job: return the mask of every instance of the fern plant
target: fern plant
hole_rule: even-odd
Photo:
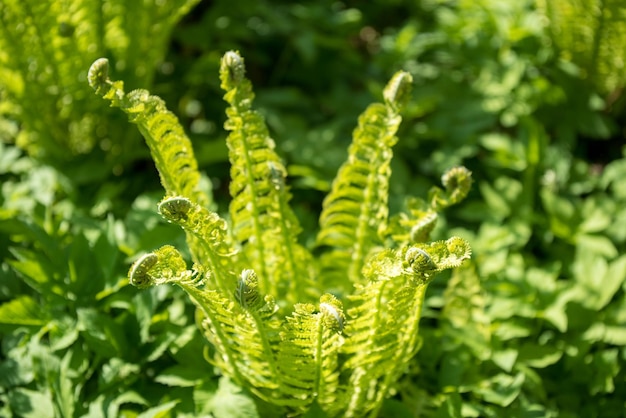
[[[620,0],[537,0],[537,6],[550,21],[549,30],[556,45],[561,49],[563,57],[574,62],[582,68],[585,75],[599,91],[607,95],[618,94],[626,82],[626,27],[624,23],[626,16],[626,4]]]
[[[199,175],[191,144],[176,119],[160,99],[141,89],[125,93],[122,81],[109,81],[107,59],[98,59],[89,70],[89,82],[97,93],[125,112],[145,137],[165,189],[165,197],[157,207],[163,218],[184,228],[194,265],[190,268],[179,251],[168,245],[140,257],[129,270],[130,283],[140,288],[168,283],[180,286],[197,306],[199,324],[214,350],[209,359],[225,374],[263,400],[278,406],[288,415],[303,414],[316,403],[328,416],[376,416],[386,396],[420,345],[418,330],[422,302],[428,284],[438,272],[458,266],[471,255],[468,243],[459,237],[429,243],[428,238],[436,221],[438,211],[463,199],[471,186],[470,172],[462,167],[451,168],[443,177],[444,189],[434,187],[426,200],[410,199],[406,210],[390,218],[387,207],[390,162],[403,107],[410,96],[411,76],[402,71],[395,74],[384,90],[384,102],[370,105],[360,117],[346,163],[341,168],[323,205],[315,256],[297,240],[300,225],[289,205],[290,195],[286,182],[286,169],[276,153],[263,118],[251,107],[254,96],[240,54],[230,51],[223,56],[219,75],[228,105],[226,127],[231,170],[229,219],[210,210],[211,201],[199,188]]]
[[[0,96],[3,106],[0,116],[19,121],[22,128],[15,142],[31,155],[55,163],[64,168],[71,157],[88,153],[95,147],[104,148],[115,160],[128,153],[131,148],[123,129],[110,131],[114,126],[107,126],[108,116],[84,83],[86,67],[99,56],[106,55],[113,57],[116,68],[134,85],[150,85],[158,62],[163,59],[171,31],[176,24],[199,0],[154,1],[90,0],[39,1],[35,0],[5,0],[0,3]]]

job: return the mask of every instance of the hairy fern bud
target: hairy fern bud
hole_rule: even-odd
[[[187,197],[174,197],[166,199],[159,203],[158,210],[161,215],[170,222],[180,223],[188,220],[189,213],[194,208],[192,203]]]
[[[158,261],[158,256],[153,253],[148,253],[140,257],[131,267],[129,274],[129,280],[132,285],[141,288],[146,288],[152,286],[152,277],[149,273],[150,269],[156,265]]]
[[[412,247],[407,250],[405,257],[405,260],[408,265],[415,273],[420,274],[424,274],[429,273],[437,269],[437,265],[426,251],[421,248],[417,247]]]
[[[244,79],[245,75],[245,68],[243,59],[238,52],[234,51],[228,51],[223,57],[221,63],[221,71],[225,72],[229,75],[228,82],[237,85]]]
[[[388,83],[383,92],[383,96],[386,103],[390,105],[396,109],[396,111],[401,111],[409,100],[412,88],[413,79],[409,72],[401,71],[396,73]]]
[[[259,307],[263,301],[258,290],[258,279],[255,272],[250,269],[244,269],[242,272],[238,281],[235,293],[235,297],[239,304],[245,309],[255,309]]]
[[[87,78],[90,86],[99,94],[102,94],[101,90],[106,86],[109,81],[108,77],[109,63],[108,59],[104,58],[100,58],[93,62],[89,69]]]

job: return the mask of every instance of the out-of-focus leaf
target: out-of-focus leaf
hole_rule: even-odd
[[[542,345],[530,343],[522,345],[519,349],[519,361],[536,368],[544,368],[557,362],[563,355],[563,351],[561,347],[551,344]]]
[[[0,324],[39,326],[43,326],[49,319],[46,311],[41,310],[41,305],[31,297],[23,295],[1,305],[0,306]]]
[[[78,320],[77,328],[80,330],[93,351],[102,355],[108,358],[122,356],[127,353],[128,347],[128,342],[121,325],[112,320],[109,316],[104,313],[91,308],[81,308],[77,310]]]
[[[206,374],[202,369],[187,367],[189,366],[174,366],[164,370],[157,376],[155,377],[155,381],[168,386],[191,387],[196,385],[208,376]]]
[[[19,388],[10,392],[8,395],[9,404],[13,412],[18,416],[26,418],[54,418],[55,415],[53,403],[49,392],[41,392],[23,388]]]
[[[225,378],[221,378],[218,389],[211,401],[211,412],[215,418],[259,418],[260,416],[256,406],[252,398],[248,395],[243,393],[241,389]]]
[[[171,412],[176,406],[180,401],[176,400],[177,401],[171,401],[155,407],[146,410],[137,416],[137,418],[166,418],[171,416]]]
[[[507,407],[516,399],[519,394],[525,379],[523,374],[519,373],[515,377],[507,374],[499,374],[491,378],[480,383],[476,391],[478,394],[482,395],[486,402],[492,403],[503,407]]]

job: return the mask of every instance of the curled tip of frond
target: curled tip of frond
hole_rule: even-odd
[[[412,227],[410,231],[410,238],[411,242],[422,242],[426,241],[428,237],[434,228],[436,224],[438,217],[437,212],[431,211],[426,213],[420,218],[417,221]]]
[[[399,110],[403,107],[409,99],[411,91],[413,79],[409,73],[404,71],[398,71],[388,83],[384,90],[383,95],[385,102]]]
[[[259,307],[263,301],[258,290],[258,278],[254,270],[250,269],[244,269],[241,274],[235,292],[236,301],[245,309]]]
[[[325,325],[332,330],[339,332],[343,331],[345,323],[345,316],[342,303],[334,296],[330,294],[323,294],[320,299],[319,309]]]
[[[411,269],[417,273],[425,273],[437,270],[438,266],[437,265],[428,252],[421,248],[417,247],[412,247],[407,250],[405,257],[405,262],[409,265]]]
[[[442,177],[442,183],[446,189],[450,196],[450,200],[454,203],[457,203],[466,197],[471,187],[472,179],[470,170],[462,166],[454,167],[447,171]]]
[[[186,270],[186,264],[182,256],[173,246],[166,245],[153,252],[145,254],[138,259],[131,267],[128,274],[129,280],[132,285],[141,288],[146,288],[152,285],[157,285],[172,282],[189,285],[199,285],[202,281],[202,274],[198,271]]]
[[[466,168],[462,166],[454,167],[447,171],[442,177],[442,182],[446,192],[435,186],[431,189],[430,196],[431,206],[437,210],[459,203],[468,195],[472,182],[471,172]]]
[[[152,277],[149,272],[158,262],[158,256],[153,253],[148,253],[140,257],[131,267],[129,271],[129,280],[132,285],[139,288],[146,288],[153,284]]]
[[[467,241],[459,237],[452,237],[445,241],[446,247],[448,251],[448,255],[446,259],[446,267],[451,268],[459,267],[463,262],[471,257],[471,247]]]
[[[228,76],[230,82],[237,84],[244,78],[245,72],[244,60],[237,51],[229,51],[224,54],[221,63],[221,73]]]
[[[88,81],[91,87],[97,91],[97,90],[108,82],[108,73],[109,63],[108,59],[104,58],[98,58],[90,67],[88,73]]]
[[[192,203],[187,197],[171,197],[165,199],[159,203],[158,208],[159,213],[167,220],[170,222],[177,222],[184,221],[188,218],[189,212],[194,208]]]

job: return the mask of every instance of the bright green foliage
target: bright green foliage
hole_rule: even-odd
[[[221,318],[220,310],[206,311],[226,323],[237,306],[283,324],[267,341],[291,347],[282,354],[295,360],[279,367],[290,394],[305,389],[321,393],[304,415],[326,417],[320,404],[345,406],[347,383],[358,381],[356,360],[338,373],[332,373],[355,355],[345,353],[359,303],[391,309],[389,279],[378,284],[385,299],[369,300],[364,270],[358,290],[320,259],[341,248],[338,243],[314,247],[322,199],[344,159],[356,116],[383,92],[386,75],[403,68],[415,83],[398,129],[389,188],[389,221],[376,225],[372,255],[358,261],[365,267],[402,257],[402,242],[411,242],[431,256],[413,258],[426,269],[434,268],[428,242],[459,235],[472,244],[472,264],[431,281],[422,303],[417,352],[378,411],[381,417],[623,417],[626,404],[626,165],[623,132],[625,116],[620,40],[606,31],[615,2],[554,2],[485,0],[261,2],[254,0],[200,2],[173,30],[166,56],[147,66],[150,74],[134,74],[149,53],[133,54],[124,69],[111,49],[85,51],[80,31],[54,21],[59,30],[40,29],[41,39],[26,18],[0,28],[3,80],[8,80],[0,96],[0,288],[0,417],[76,417],[161,416],[221,418],[283,416],[286,408],[265,403],[242,383],[202,359],[202,353],[228,371],[218,337],[208,341],[193,321],[196,307],[179,287],[148,285],[157,275],[159,247],[169,243],[182,251],[186,265],[172,248],[163,251],[190,285],[203,281],[234,308]],[[228,152],[218,77],[221,57],[216,47],[246,50],[248,72],[255,91],[254,107],[263,115],[285,165],[269,167],[275,185],[281,187],[279,172],[287,172],[291,206],[302,228],[298,241],[315,254],[306,277],[314,279],[301,298],[282,287],[286,299],[267,300],[260,290],[262,275],[252,259],[257,248],[239,246],[229,214],[210,210],[228,208]],[[213,180],[216,204],[204,206],[176,194],[163,201],[147,148],[138,142],[137,130],[123,122],[127,115],[89,92],[86,65],[102,55],[110,58],[112,73],[130,90],[142,86],[164,99],[190,136],[201,173]],[[50,168],[12,144],[34,138],[33,119],[48,137],[58,123],[77,127],[87,113],[96,121],[96,148],[65,162],[70,153],[55,145],[47,155],[60,155]],[[60,65],[75,68],[71,80],[87,100],[57,107],[53,87],[49,89],[37,39],[52,55],[65,57]],[[459,164],[470,168],[475,186],[462,205],[438,212],[453,194],[429,189],[442,173]],[[137,24],[131,39],[107,43],[114,50],[154,44],[158,34],[138,23],[158,8],[127,20],[125,10],[150,5],[131,1],[112,10],[107,0],[100,3],[115,22]],[[30,96],[13,97],[12,71],[28,62],[38,63],[27,78]],[[264,342],[255,334],[248,336],[252,351],[233,356],[256,361],[255,371],[269,363],[260,356]],[[52,16],[65,7],[72,22],[89,21],[98,14],[72,15],[74,1],[44,2]],[[358,371],[379,392],[388,383],[365,364]],[[368,330],[370,337],[392,349],[400,344],[382,330]],[[141,291],[127,284],[129,258],[146,253],[132,273]],[[409,283],[396,292],[399,307],[415,292]],[[27,39],[10,43],[11,29],[30,28]],[[25,3],[0,2],[2,16]],[[275,214],[275,203],[265,202],[254,210]],[[237,334],[254,327],[249,319],[239,319]],[[269,385],[265,368],[258,373],[259,386]],[[198,317],[211,336],[211,324],[199,310]],[[351,341],[352,347],[369,347],[365,338]],[[330,291],[342,305],[319,298]],[[288,330],[309,329],[304,339]],[[325,364],[316,370],[316,352]],[[225,339],[239,336],[225,328]],[[158,273],[169,280],[174,270]],[[78,137],[72,128],[63,138]],[[597,50],[600,60],[587,60]]]
[[[626,19],[626,4],[620,0],[537,0],[539,8],[549,20],[549,31],[553,39],[561,50],[564,59],[574,62],[586,72],[585,76],[603,93],[611,94],[626,83],[626,27],[624,23]]]
[[[108,81],[106,60],[97,60],[91,68],[89,80],[95,91],[129,114],[146,138],[167,193],[158,210],[168,220],[185,228],[195,265],[189,270],[179,252],[170,245],[139,257],[129,272],[130,282],[139,287],[167,283],[178,284],[197,306],[201,325],[215,352],[210,360],[235,381],[248,388],[262,400],[279,406],[291,414],[305,413],[316,402],[329,416],[374,416],[419,346],[418,327],[425,290],[435,273],[458,266],[471,255],[468,243],[459,237],[427,243],[428,229],[418,227],[447,205],[460,201],[468,192],[471,182],[469,170],[455,167],[443,176],[445,191],[434,188],[429,202],[403,216],[406,222],[397,222],[389,227],[387,205],[391,150],[400,120],[399,112],[408,97],[411,77],[402,71],[394,76],[384,91],[385,103],[371,105],[360,118],[347,161],[338,174],[321,216],[320,244],[327,247],[320,264],[296,239],[301,227],[288,204],[290,196],[285,181],[286,171],[277,155],[262,116],[252,109],[253,94],[240,54],[228,51],[223,57],[220,75],[227,103],[228,152],[232,167],[230,223],[207,209],[208,199],[197,191],[196,165],[186,136],[159,99],[142,90],[124,94],[121,82]],[[325,291],[340,289],[335,296]]]
[[[109,113],[90,93],[84,82],[86,68],[98,56],[106,55],[114,57],[116,69],[124,74],[126,81],[135,85],[151,85],[155,66],[163,58],[172,27],[198,0],[161,1],[85,0],[48,1],[28,0],[7,0],[0,3],[0,89],[4,108],[2,113],[23,123],[25,127],[17,139],[17,144],[33,155],[61,165],[74,155],[87,153],[96,145],[118,156],[131,147],[123,139],[128,137],[122,129],[110,131],[106,123]]]

